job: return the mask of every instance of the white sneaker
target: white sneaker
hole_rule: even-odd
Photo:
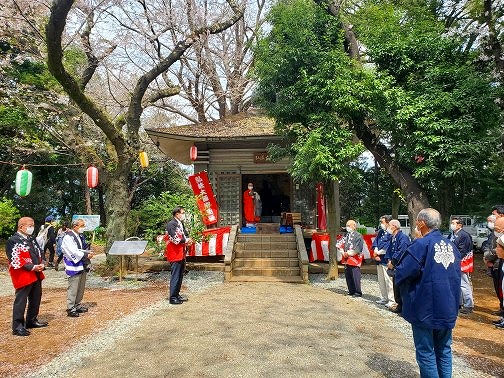
[[[391,307],[397,306],[396,302],[392,301],[390,301],[384,305],[388,308],[393,308]]]
[[[388,302],[384,299],[379,299],[381,300],[377,300],[376,303],[382,305],[386,304]]]

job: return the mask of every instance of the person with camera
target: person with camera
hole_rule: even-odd
[[[83,298],[87,276],[90,269],[90,259],[95,255],[89,250],[90,246],[86,244],[82,234],[85,228],[85,223],[83,219],[72,220],[72,228],[67,232],[63,238],[61,246],[64,258],[65,270],[68,277],[67,302],[67,316],[72,317],[78,317],[83,313],[89,310],[81,304]]]

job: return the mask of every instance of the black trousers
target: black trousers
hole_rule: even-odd
[[[37,318],[41,301],[42,291],[42,280],[38,280],[33,283],[16,290],[13,307],[12,330],[15,330],[23,327],[27,324],[33,323]],[[25,312],[27,303],[28,301],[28,308],[26,312],[26,324],[25,321]]]
[[[48,242],[45,247],[44,254],[44,258],[47,262],[52,264],[54,262],[54,258],[55,252],[54,244]],[[48,259],[45,259],[45,251],[46,251],[49,250],[49,254]]]
[[[492,277],[496,294],[499,300],[499,308],[504,309],[503,304],[502,282],[503,278],[502,268],[504,261],[504,259],[499,259],[498,268],[499,269],[493,269],[492,272]]]
[[[184,272],[185,266],[185,260],[179,260],[181,261],[171,262],[171,272],[170,281],[169,296],[170,300],[177,299],[180,294],[180,291]]]
[[[350,295],[359,294],[357,295],[362,295],[361,286],[361,271],[360,267],[348,265],[345,265],[345,276],[348,289]]]
[[[402,309],[402,304],[403,304],[400,292],[398,285],[396,285],[395,280],[395,275],[393,278],[393,285],[394,299],[398,306],[397,309],[399,311],[403,310]]]

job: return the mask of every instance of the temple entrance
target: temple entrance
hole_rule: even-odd
[[[241,179],[241,195],[247,189],[247,185],[250,181],[254,186],[254,190],[258,192],[261,198],[262,206],[261,218],[260,223],[280,223],[281,212],[291,212],[291,206],[292,184],[291,177],[286,173],[270,173],[268,174],[242,174]]]

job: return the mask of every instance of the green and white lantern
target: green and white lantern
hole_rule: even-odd
[[[32,181],[32,173],[23,166],[17,173],[16,176],[15,189],[17,194],[22,197],[29,195],[30,191],[31,191]]]

